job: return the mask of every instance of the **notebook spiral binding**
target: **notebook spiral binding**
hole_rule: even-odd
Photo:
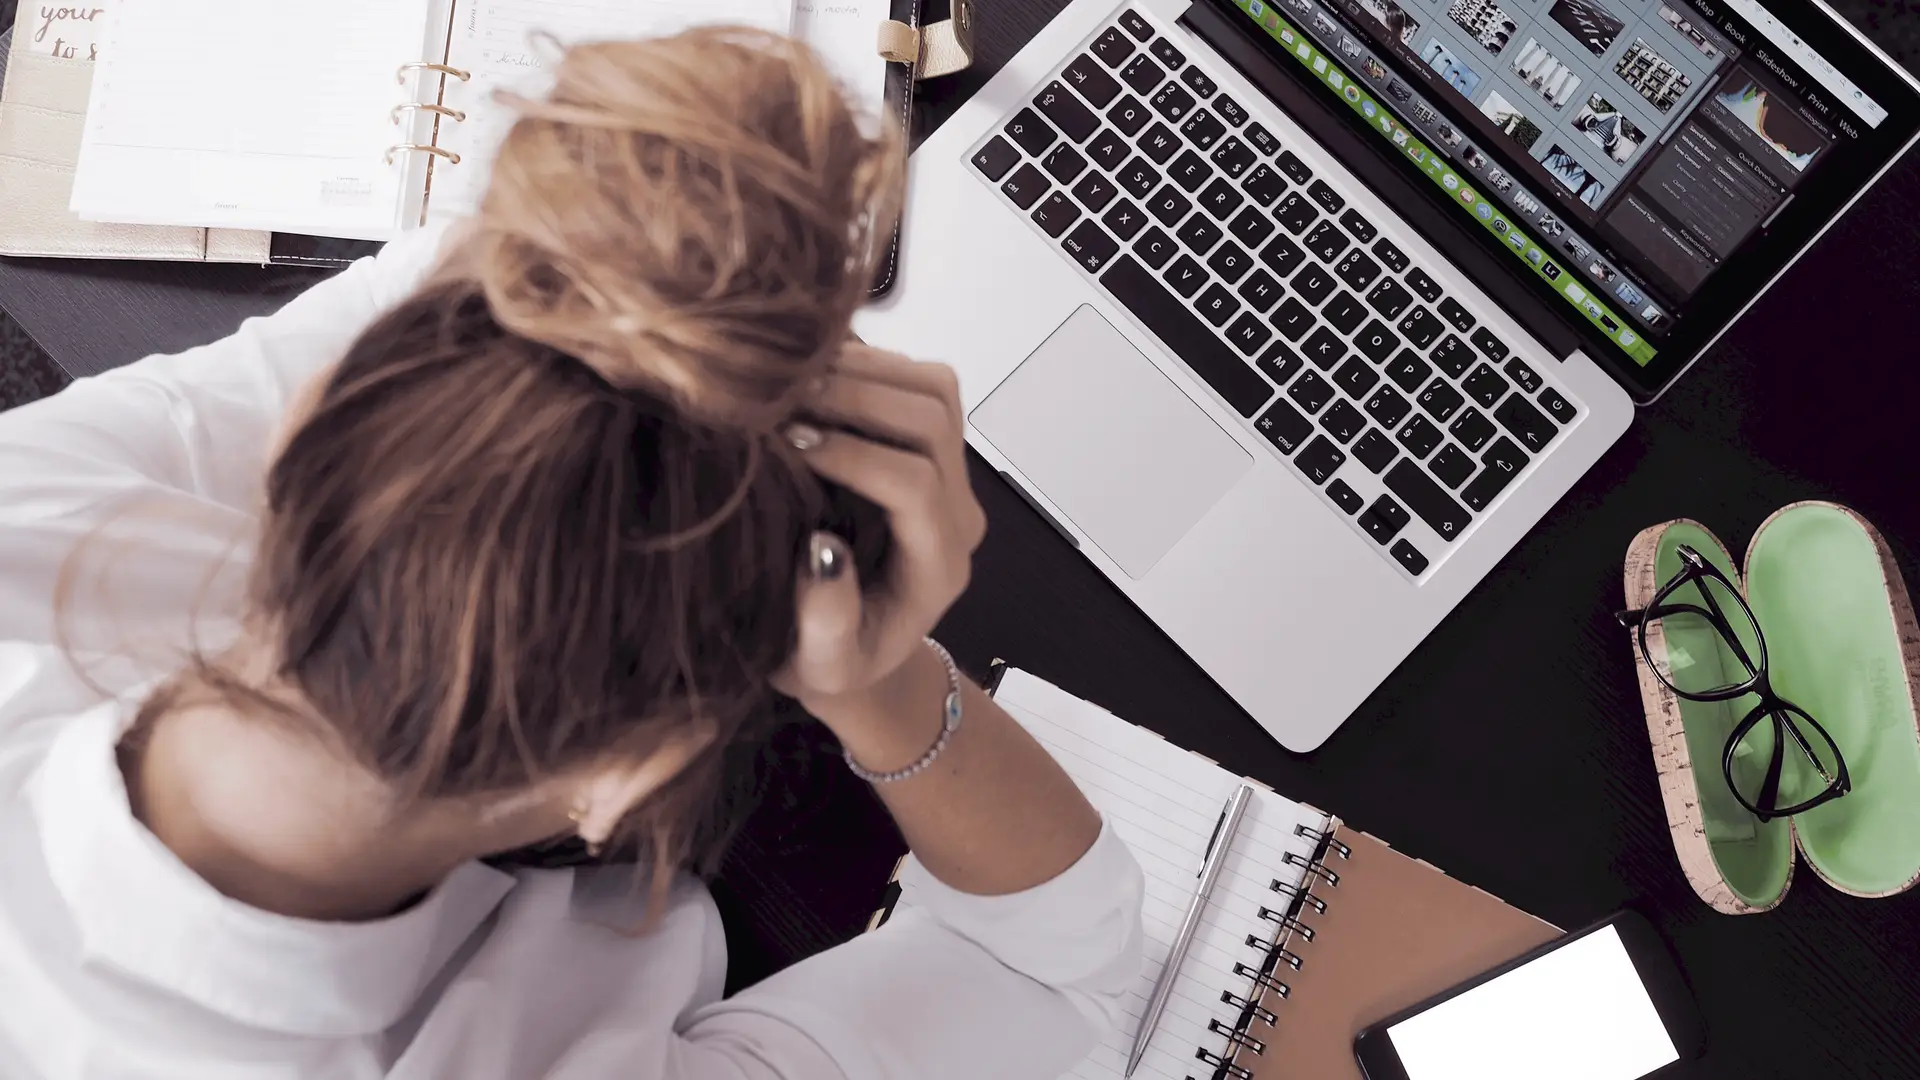
[[[1291,987],[1275,974],[1282,968],[1300,972],[1307,959],[1290,947],[1295,941],[1312,943],[1316,929],[1302,921],[1303,912],[1326,915],[1329,903],[1313,891],[1317,888],[1338,888],[1340,873],[1327,865],[1331,859],[1345,860],[1351,857],[1351,848],[1334,837],[1331,830],[1323,833],[1297,824],[1293,834],[1313,840],[1315,851],[1310,857],[1290,852],[1282,857],[1286,865],[1299,866],[1306,872],[1302,885],[1295,887],[1274,878],[1269,889],[1286,899],[1279,907],[1261,906],[1258,917],[1276,925],[1271,940],[1256,934],[1247,935],[1246,945],[1262,954],[1258,965],[1235,961],[1231,973],[1251,982],[1247,996],[1224,990],[1219,999],[1236,1010],[1232,1017],[1210,1019],[1207,1029],[1227,1039],[1223,1054],[1204,1047],[1196,1049],[1195,1058],[1211,1067],[1211,1080],[1251,1080],[1252,1072],[1235,1061],[1240,1049],[1256,1055],[1265,1054],[1266,1043],[1249,1032],[1255,1019],[1270,1025],[1277,1024],[1277,1015],[1260,1003],[1269,992],[1282,1001],[1290,997]]]
[[[390,123],[396,125],[425,113],[435,117],[435,142],[421,143],[404,140],[388,147],[385,152],[385,162],[390,165],[400,153],[425,153],[440,158],[450,165],[459,165],[462,155],[438,146],[438,125],[443,122],[463,123],[467,117],[464,111],[448,108],[437,103],[401,102],[390,111]],[[472,73],[445,64],[423,61],[409,61],[396,68],[396,82],[404,86],[411,75],[419,72],[432,72],[464,82],[471,80]]]

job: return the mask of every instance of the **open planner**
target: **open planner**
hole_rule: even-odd
[[[890,110],[888,66],[875,47],[880,26],[892,16],[891,0],[531,0],[333,0],[323,3],[260,3],[255,0],[104,0],[112,6],[100,43],[70,207],[85,221],[286,232],[381,241],[433,218],[468,214],[483,192],[493,150],[515,117],[493,98],[498,89],[538,95],[558,44],[652,36],[707,23],[743,24],[803,37],[818,48],[857,100]]]
[[[1149,1048],[1134,1076],[1143,1080],[1360,1079],[1351,1044],[1362,1028],[1558,936],[1557,929],[1406,855],[1328,815],[1254,783],[1255,790]],[[1048,748],[1136,855],[1148,879],[1144,915],[1148,954],[1122,1023],[1071,1074],[1077,1080],[1113,1080],[1122,1076],[1137,1026],[1191,897],[1224,803],[1244,779],[1025,672],[1006,670],[995,693],[996,700]],[[875,922],[914,900],[906,889]]]

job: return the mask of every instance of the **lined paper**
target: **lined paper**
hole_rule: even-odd
[[[1068,1075],[1083,1080],[1121,1078],[1142,1015],[1192,896],[1217,820],[1242,778],[1027,673],[1009,669],[994,698],[1047,747],[1132,850],[1146,875],[1146,962],[1125,1007],[1126,1020]],[[1249,934],[1271,943],[1278,927],[1258,915],[1262,906],[1284,908],[1287,898],[1271,890],[1273,880],[1298,887],[1306,871],[1283,861],[1288,851],[1310,859],[1315,849],[1314,837],[1296,835],[1296,826],[1317,832],[1328,827],[1328,816],[1257,786],[1154,1036],[1134,1077],[1150,1080],[1179,1080],[1210,1075],[1212,1069],[1195,1057],[1200,1048],[1224,1054],[1227,1040],[1206,1026],[1215,1017],[1231,1024],[1239,1014],[1220,999],[1223,991],[1252,997],[1250,980],[1232,973],[1236,961],[1258,966],[1265,952],[1245,944]]]

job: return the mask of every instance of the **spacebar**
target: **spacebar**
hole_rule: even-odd
[[[1109,292],[1242,416],[1249,418],[1273,395],[1273,387],[1240,357],[1201,320],[1130,255],[1122,255],[1100,279]]]

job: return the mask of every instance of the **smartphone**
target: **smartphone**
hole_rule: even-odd
[[[1354,1047],[1367,1080],[1635,1080],[1670,1076],[1704,1051],[1704,1034],[1698,1013],[1667,947],[1644,917],[1625,912],[1568,936],[1362,1031]]]

